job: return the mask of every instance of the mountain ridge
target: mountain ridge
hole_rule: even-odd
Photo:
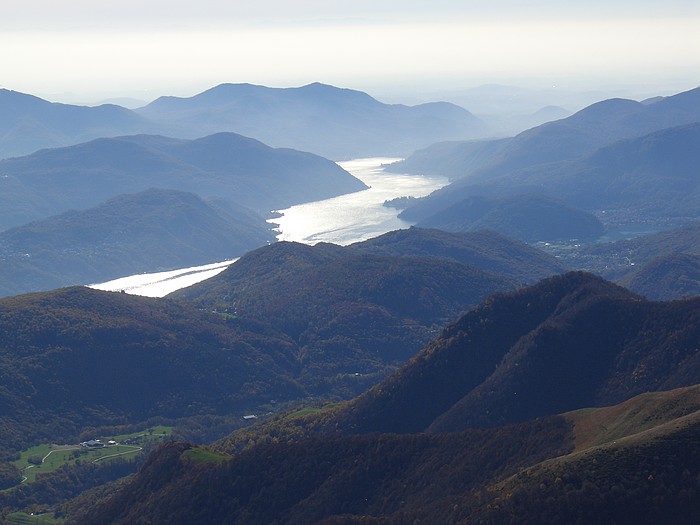
[[[412,107],[399,104],[384,104],[364,92],[317,83],[295,88],[273,88],[248,84],[222,84],[191,97],[164,97],[136,110],[139,114],[152,120],[166,124],[177,130],[176,135],[191,138],[192,134],[210,134],[215,131],[233,131],[255,137],[272,146],[293,148],[313,152],[335,160],[346,160],[350,158],[378,156],[402,156],[411,152],[416,146],[451,138],[465,138],[486,133],[486,125],[463,108],[449,103],[430,103]]]
[[[105,281],[133,274],[190,267],[209,263],[213,260],[228,260],[275,240],[273,233],[263,218],[242,207],[229,205],[225,211],[207,203],[194,194],[153,188],[139,193],[114,197],[95,207],[85,210],[68,212],[0,232],[0,296],[5,296]]]
[[[697,511],[695,474],[700,468],[696,444],[699,424],[698,386],[638,397],[616,406],[571,412],[501,428],[437,435],[372,434],[355,436],[312,437],[296,442],[261,443],[235,456],[204,464],[192,462],[199,449],[185,443],[172,443],[157,450],[130,483],[96,508],[83,504],[82,514],[77,514],[77,525],[92,523],[97,516],[111,525],[120,525],[146,519],[159,523],[183,524],[194,519],[207,522],[263,523],[374,524],[428,522],[474,524],[571,523],[593,520],[603,523],[659,523],[670,517],[677,523],[692,523]],[[600,424],[619,412],[626,412],[625,423],[610,433]],[[583,427],[594,441],[583,444],[578,438]],[[664,405],[674,407],[673,416],[663,411]]]
[[[71,209],[88,208],[116,195],[137,192],[153,187],[191,192],[204,197],[226,200],[256,210],[265,215],[271,210],[367,188],[335,163],[312,154],[285,149],[274,149],[256,140],[231,133],[221,133],[190,141],[159,136],[141,135],[102,139],[64,148],[45,150],[27,156],[0,161],[1,182],[6,189],[0,196],[3,211],[0,230]]]
[[[570,272],[543,280],[532,286],[493,296],[449,325],[399,370],[350,402],[300,419],[276,419],[262,425],[253,435],[261,440],[271,428],[279,439],[296,439],[304,435],[431,432],[440,434],[461,431],[471,428],[494,428],[552,415],[580,408],[619,403],[646,391],[665,390],[696,384],[700,373],[700,358],[696,346],[700,328],[698,298],[669,302],[648,301],[613,283],[585,272]],[[251,433],[244,431],[221,441],[217,446],[229,452],[240,450],[251,438]]]

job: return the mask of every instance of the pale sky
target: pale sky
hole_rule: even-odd
[[[246,82],[280,87],[297,86],[317,81],[371,92],[382,91],[409,95],[417,91],[460,89],[490,83],[601,87],[609,85],[639,85],[669,90],[682,90],[700,85],[700,2],[696,0],[590,0],[586,2],[493,0],[489,2],[464,0],[214,0],[1,0],[0,31],[0,87],[36,94],[73,95],[86,100],[119,96],[153,97],[167,94],[189,96],[223,82]]]

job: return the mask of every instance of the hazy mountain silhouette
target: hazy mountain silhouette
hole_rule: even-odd
[[[53,103],[34,96],[0,88],[0,159],[13,156],[25,155],[44,148],[65,146],[87,141],[95,138],[122,135],[145,131],[149,129],[150,124],[147,120],[135,113],[119,106],[108,104],[92,107]]]
[[[231,259],[275,239],[263,218],[244,208],[229,207],[227,211],[216,209],[195,195],[176,191],[151,189],[140,193],[116,197],[99,206],[82,211],[73,211],[0,232],[0,296],[54,289],[70,285],[95,283],[138,273],[187,267]]]
[[[273,149],[255,140],[231,133],[222,133],[191,141],[157,136],[139,135],[97,140],[75,146],[41,151],[28,156],[0,161],[0,181],[5,189],[0,196],[0,228],[7,228],[68,210],[92,207],[113,196],[138,192],[154,187],[191,192],[206,198],[215,198],[245,206],[265,214],[271,210],[363,189],[364,185],[333,162],[309,153],[286,149]]]
[[[488,228],[513,238],[528,242],[571,240],[589,241],[597,239],[604,233],[604,226],[594,215],[571,207],[556,199],[540,195],[517,195],[510,197],[487,197],[479,196],[469,197],[419,222],[420,227],[436,228],[448,231],[471,231]]]
[[[520,166],[516,166],[514,156],[504,163],[496,164],[470,177],[465,177],[421,200],[403,212],[402,217],[411,220],[421,220],[472,195],[511,195],[521,193],[541,193],[562,199],[570,205],[588,210],[626,210],[647,217],[661,218],[670,216],[693,217],[700,215],[698,178],[694,169],[700,159],[700,124],[696,123],[662,130],[637,138],[619,141],[572,160],[548,163],[548,159],[523,161]],[[489,144],[502,155],[513,142]],[[484,152],[479,143],[469,145],[467,149]],[[547,139],[550,148],[556,149],[557,141]],[[536,156],[531,150],[527,155]]]
[[[452,104],[440,102],[416,106],[392,105],[382,103],[362,92],[315,83],[303,87],[282,89],[246,84],[222,84],[190,98],[162,97],[136,111],[141,115],[162,125],[167,134],[191,138],[221,131],[231,131],[256,138],[272,146],[287,147],[309,151],[337,160],[371,156],[404,156],[419,148],[441,140],[465,139],[484,135],[487,131],[484,123],[464,109]]]
[[[479,105],[469,104],[462,104],[466,107],[477,108],[480,110],[479,117],[483,119],[493,131],[493,137],[508,137],[516,135],[524,131],[549,122],[566,118],[574,113],[560,106],[552,105],[544,106],[536,110],[531,110],[527,112],[517,111],[509,112],[502,109],[498,109],[496,114],[486,115],[482,113],[483,109]]]
[[[441,140],[466,139],[488,134],[486,125],[463,108],[446,102],[434,102],[411,107],[397,104],[384,104],[362,92],[315,83],[303,87],[282,89],[246,84],[222,84],[190,98],[162,97],[144,107],[133,110],[110,104],[93,107],[52,103],[34,96],[2,89],[0,95],[0,159],[29,154],[43,148],[69,146],[97,138],[146,133],[192,139],[223,132],[234,132],[255,138],[276,147],[288,147],[316,153],[334,159],[344,159],[379,155],[404,156],[419,148]]]
[[[471,177],[476,183],[494,175],[501,176],[515,169],[522,169],[532,166],[572,159],[579,156],[592,153],[597,149],[620,140],[640,137],[664,129],[699,122],[700,116],[700,87],[669,97],[664,97],[650,104],[621,99],[610,99],[593,104],[569,117],[541,125],[523,132],[512,138],[494,141],[468,142],[459,142],[448,145],[435,145],[410,157],[403,162],[396,165],[397,170],[418,173],[437,173],[454,178]]]

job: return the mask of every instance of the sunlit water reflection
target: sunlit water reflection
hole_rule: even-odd
[[[325,200],[295,206],[279,211],[282,216],[268,221],[277,225],[278,239],[313,244],[324,241],[344,245],[368,239],[390,231],[409,227],[410,223],[397,218],[399,209],[383,206],[385,201],[400,197],[418,197],[425,196],[449,183],[447,178],[386,173],[382,166],[401,159],[389,158],[367,158],[339,163],[342,167],[365,183],[369,189]],[[134,275],[99,284],[89,285],[93,288],[153,297],[161,297],[182,288],[189,286],[218,274],[236,260],[195,267],[156,273]]]
[[[411,224],[398,218],[399,210],[383,205],[385,201],[405,196],[422,197],[446,185],[448,180],[442,177],[386,173],[382,166],[401,159],[391,158],[367,158],[338,163],[345,169],[370,187],[369,189],[325,200],[298,205],[279,211],[283,216],[267,221],[277,225],[278,240],[295,241],[310,244],[321,242],[328,242],[344,245],[368,239],[396,229],[408,228]]]
[[[194,267],[162,272],[141,274],[124,277],[98,284],[88,285],[92,288],[107,291],[118,291],[136,295],[152,297],[162,297],[177,290],[197,283],[214,276],[221,272],[238,259],[231,260]]]

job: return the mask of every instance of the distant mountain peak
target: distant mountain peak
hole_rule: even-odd
[[[619,98],[613,98],[595,103],[581,110],[570,117],[571,120],[583,120],[604,118],[623,113],[631,114],[643,109],[644,105],[639,102],[627,99]]]
[[[440,102],[411,106],[383,103],[364,92],[348,88],[342,88],[319,82],[315,82],[299,87],[277,88],[246,84],[223,84],[188,98],[162,97],[137,111],[151,120],[182,130],[177,136],[196,137],[223,131],[231,131],[256,138],[273,147],[284,147],[313,152],[334,160],[379,156],[404,156],[418,148],[444,140],[458,140],[483,136],[487,131],[485,123],[461,107],[448,103]]]

